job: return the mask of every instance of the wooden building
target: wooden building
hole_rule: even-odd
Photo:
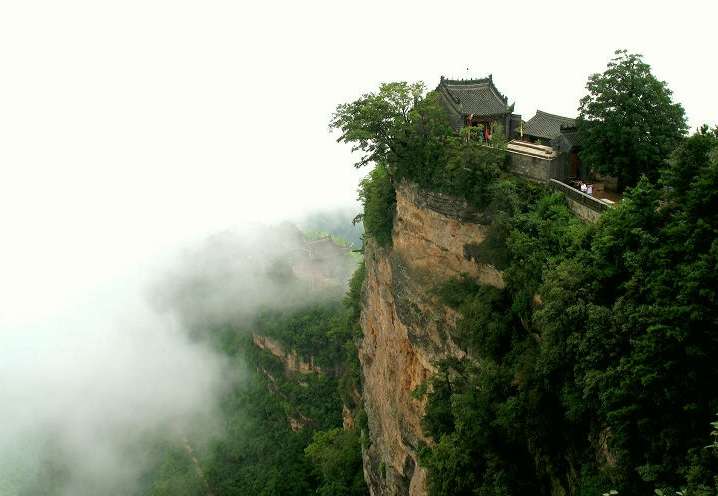
[[[495,86],[490,74],[486,79],[452,80],[442,77],[436,90],[449,113],[452,127],[457,130],[467,126],[478,127],[484,130],[483,137],[488,140],[495,129],[497,124],[501,126],[504,132],[509,139],[514,136],[518,129],[521,121],[520,115],[513,114],[514,104],[509,105],[507,97],[501,94]]]

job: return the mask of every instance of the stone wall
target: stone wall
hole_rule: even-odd
[[[578,202],[576,200],[567,197],[567,203],[571,211],[578,217],[585,221],[592,222],[597,222],[601,215],[601,212],[595,210],[588,206]]]
[[[581,219],[591,222],[597,221],[603,212],[610,208],[607,204],[560,181],[551,178],[549,185],[553,188],[561,192],[565,195],[569,208]]]
[[[561,180],[567,178],[568,164],[565,153],[549,159],[536,156],[509,151],[509,171],[517,175],[539,182],[547,182],[551,179],[557,179]]]

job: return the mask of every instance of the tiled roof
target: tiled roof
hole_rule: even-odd
[[[446,79],[442,76],[437,90],[444,95],[447,102],[458,113],[464,115],[475,114],[481,116],[501,115],[512,112],[513,106],[507,105],[507,98],[500,93],[493,84],[492,77],[468,80],[452,80]]]
[[[537,110],[536,115],[527,121],[523,131],[527,135],[550,140],[558,137],[561,133],[561,127],[575,126],[575,119],[560,116]]]
[[[561,134],[572,147],[580,145],[580,141],[578,133],[575,126],[571,127],[563,128],[561,130]]]
[[[560,135],[552,140],[551,143],[554,147],[561,151],[570,152],[580,147],[581,143],[576,126],[561,126]]]

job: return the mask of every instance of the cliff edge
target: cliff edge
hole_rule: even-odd
[[[466,354],[452,341],[451,332],[458,316],[456,312],[441,303],[433,290],[443,282],[466,274],[484,284],[503,287],[502,275],[494,267],[476,262],[471,255],[486,238],[489,220],[484,213],[470,207],[466,202],[442,194],[426,192],[404,181],[396,189],[396,215],[392,235],[392,248],[382,248],[369,241],[365,251],[366,275],[361,325],[363,336],[359,349],[364,388],[364,405],[367,413],[369,442],[363,453],[365,474],[372,496],[426,495],[426,472],[419,466],[417,450],[422,443],[432,444],[432,440],[424,436],[421,425],[426,399],[413,393],[435,372],[434,362],[449,357],[463,358]]]

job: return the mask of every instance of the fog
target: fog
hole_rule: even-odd
[[[174,315],[197,337],[223,326],[246,326],[257,312],[262,310],[294,308],[331,297],[341,297],[345,291],[347,283],[356,265],[349,253],[349,249],[344,251],[313,253],[313,244],[294,224],[285,223],[270,227],[258,225],[216,233],[203,242],[181,252],[151,287],[149,300],[157,311]],[[344,222],[350,227],[352,215],[344,215]]]
[[[285,254],[279,239],[266,243],[260,226],[301,219],[317,209],[356,211],[356,185],[363,172],[352,169],[353,157],[326,130],[334,106],[374,89],[380,81],[423,80],[432,88],[442,74],[452,77],[482,77],[489,74],[526,118],[537,109],[574,116],[589,73],[601,71],[617,47],[640,52],[685,106],[691,127],[717,120],[713,29],[718,7],[712,2],[605,1],[598,5],[559,1],[499,3],[461,2],[445,6],[432,2],[208,2],[155,0],[116,2],[32,0],[0,3],[0,425],[0,495],[11,494],[39,472],[48,454],[59,454],[71,470],[66,494],[79,494],[80,486],[110,495],[131,487],[144,461],[135,450],[137,440],[162,432],[206,439],[221,433],[214,421],[217,394],[239,373],[188,331],[199,324],[208,329],[276,301],[292,302],[283,285],[265,275],[276,257]],[[208,285],[207,297],[199,302],[185,290],[198,280]]]
[[[47,463],[58,463],[68,474],[55,480],[68,483],[58,493],[70,495],[95,494],[120,494],[131,487],[146,462],[141,453],[133,453],[137,444],[165,431],[175,435],[200,432],[204,438],[216,430],[214,411],[217,394],[221,391],[223,380],[233,374],[219,356],[189,340],[186,332],[173,315],[159,316],[140,299],[130,297],[138,288],[117,286],[111,295],[92,295],[87,308],[71,310],[42,325],[18,329],[5,329],[0,337],[3,358],[0,362],[0,426],[0,494],[11,494],[35,482],[48,468]]]
[[[147,281],[115,281],[111,293],[92,294],[85,308],[75,308],[44,326],[4,332],[0,376],[3,380],[0,390],[0,494],[32,494],[33,484],[55,469],[51,479],[60,484],[58,495],[131,494],[141,475],[153,461],[146,450],[154,439],[185,440],[201,445],[223,434],[216,406],[224,388],[243,378],[241,364],[212,351],[208,334],[220,326],[233,326],[241,333],[258,310],[287,308],[342,294],[354,265],[347,252],[322,257],[315,274],[301,270],[312,257],[310,244],[295,225],[286,223],[275,226],[251,225],[224,231],[166,254],[162,262],[157,262]]]

